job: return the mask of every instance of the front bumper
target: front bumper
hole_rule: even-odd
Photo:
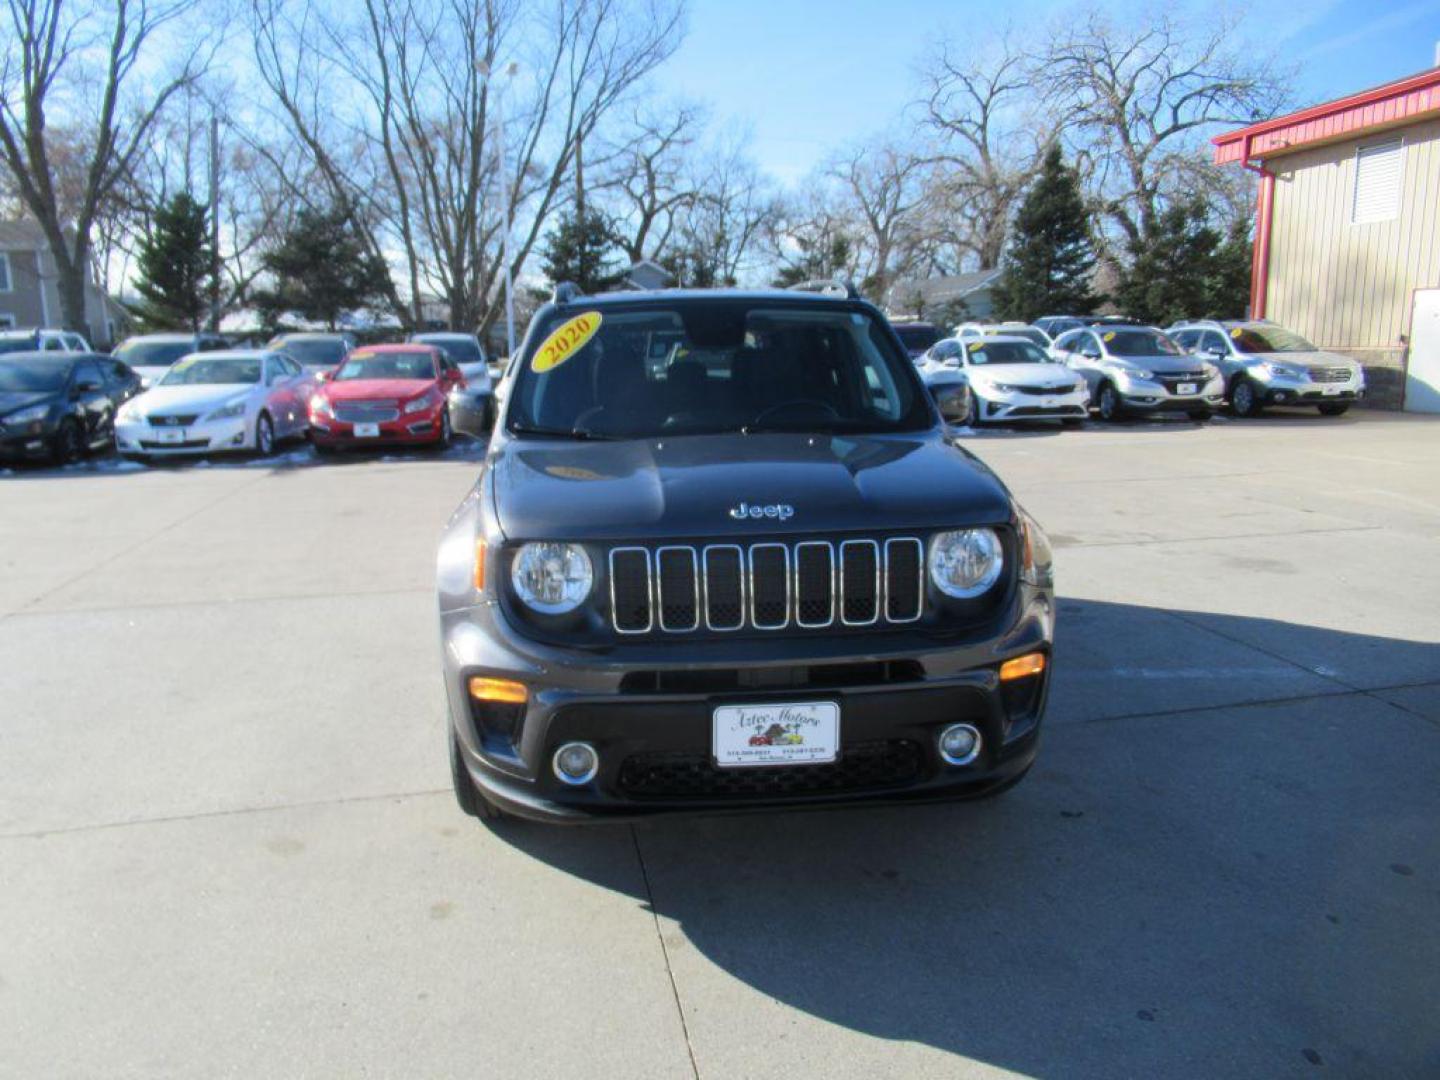
[[[436,410],[399,416],[396,420],[381,422],[375,425],[379,433],[374,435],[356,435],[357,425],[312,412],[310,418],[310,431],[312,443],[327,448],[408,445],[431,445],[440,441],[442,435],[441,410]]]
[[[17,461],[37,460],[47,458],[51,451],[52,440],[58,428],[53,421],[41,420],[8,424],[0,422],[0,460]]]
[[[1315,382],[1308,379],[1296,379],[1273,377],[1265,381],[1255,381],[1261,391],[1261,400],[1265,405],[1282,406],[1315,406],[1325,404],[1353,402],[1363,399],[1365,392],[1364,378],[1358,372],[1345,382]]]
[[[1225,402],[1224,379],[1217,375],[1202,385],[1196,385],[1196,393],[1182,394],[1162,382],[1127,379],[1117,387],[1125,409],[1136,412],[1172,412],[1215,411],[1221,409]]]
[[[1034,393],[1022,391],[1000,391],[984,386],[972,385],[972,392],[977,400],[980,419],[986,421],[999,421],[1019,419],[1053,419],[1084,418],[1088,415],[1089,397],[1088,388],[1049,393]]]
[[[115,426],[116,443],[119,453],[151,457],[190,456],[222,452],[236,452],[250,449],[253,443],[248,417],[242,416],[220,420],[202,420],[184,427],[157,427],[145,422],[117,422]]]
[[[549,821],[620,820],[660,813],[858,802],[924,801],[978,796],[1019,776],[1035,758],[1050,672],[1001,685],[997,668],[1007,658],[1052,648],[1054,603],[1049,591],[1021,585],[1003,616],[979,638],[951,644],[917,632],[890,631],[838,639],[816,634],[612,647],[590,653],[541,645],[517,635],[492,603],[441,613],[441,633],[449,716],[468,776],[490,801],[515,815]],[[712,713],[720,705],[823,701],[840,706],[840,755],[834,766],[769,766],[719,770],[711,756]],[[488,706],[472,704],[466,685],[475,674],[524,682],[530,699],[501,723]],[[592,743],[600,757],[599,773],[579,788],[563,784],[551,772],[551,756],[561,744],[574,740]],[[936,739],[941,727],[960,721],[972,723],[983,735],[982,754],[970,765],[946,766],[937,755]]]

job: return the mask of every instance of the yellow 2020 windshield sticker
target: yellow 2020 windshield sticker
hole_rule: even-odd
[[[535,351],[530,365],[533,372],[544,373],[560,365],[577,353],[597,333],[602,321],[602,314],[596,310],[579,314],[558,327],[548,335]]]

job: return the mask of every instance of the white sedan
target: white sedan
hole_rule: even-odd
[[[129,401],[118,414],[115,425],[118,450],[125,455],[139,457],[183,456],[230,451],[252,451],[268,456],[282,438],[306,435],[308,428],[308,402],[317,382],[292,359],[280,353],[252,349],[190,354],[174,364],[152,388]]]
[[[1057,419],[1067,424],[1078,424],[1087,416],[1089,397],[1087,383],[1062,364],[1054,363],[1044,350],[1023,336],[997,335],[943,340],[931,348],[917,366],[931,387],[943,381],[962,380],[969,384],[970,396],[967,424],[1026,419]]]

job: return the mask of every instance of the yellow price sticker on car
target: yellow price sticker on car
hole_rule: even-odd
[[[983,346],[983,342],[979,341],[969,343],[968,347],[969,351],[974,352],[980,350]]]
[[[598,331],[602,322],[602,314],[596,310],[578,315],[562,324],[549,334],[536,350],[531,361],[531,370],[536,373],[544,373],[562,364],[576,354]]]
[[[1230,336],[1235,339],[1239,339],[1243,333],[1243,328],[1239,327],[1231,328]]]
[[[1103,334],[1103,341],[1109,342],[1115,339],[1116,335],[1115,331],[1111,331]]]

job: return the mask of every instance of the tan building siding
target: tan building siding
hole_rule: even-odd
[[[1440,119],[1336,144],[1271,158],[1266,164],[1277,175],[1267,302],[1268,317],[1309,337],[1322,347],[1352,353],[1377,369],[1400,367],[1414,288],[1440,285]],[[1357,149],[1397,139],[1402,139],[1401,184],[1398,214],[1391,220],[1366,224],[1352,223]]]

